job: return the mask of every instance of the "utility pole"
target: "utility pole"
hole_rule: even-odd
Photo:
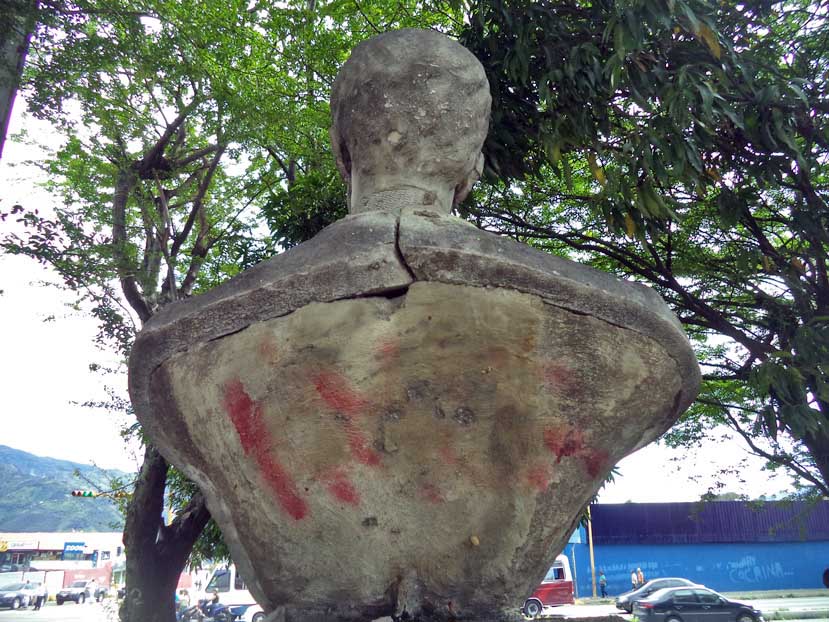
[[[587,512],[587,520],[588,538],[592,586],[592,594],[593,598],[597,598],[597,587],[595,569],[594,551],[593,547],[592,524],[591,508],[588,505]]]

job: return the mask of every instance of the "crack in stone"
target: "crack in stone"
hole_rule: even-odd
[[[409,275],[413,283],[418,281],[417,277],[413,270],[409,265],[400,247],[400,233],[401,219],[399,215],[395,222],[395,254],[399,262]]]

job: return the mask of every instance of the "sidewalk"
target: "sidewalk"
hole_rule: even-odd
[[[765,620],[813,620],[818,619],[829,620],[829,590],[813,589],[811,590],[776,590],[729,592],[721,593],[727,598],[740,601],[775,601],[779,599],[779,607],[758,606],[763,613]],[[565,619],[569,622],[629,622],[632,616],[615,608],[615,598],[576,598],[576,604],[546,608],[540,617],[552,620]],[[826,603],[796,607],[799,599],[815,599],[827,599]],[[783,599],[787,599],[794,606],[789,609]]]

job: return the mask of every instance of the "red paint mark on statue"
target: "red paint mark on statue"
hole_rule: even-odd
[[[346,432],[349,446],[352,456],[359,462],[367,466],[379,466],[381,462],[379,453],[370,447],[364,435],[358,430],[353,425],[350,421],[346,423]]]
[[[455,450],[448,442],[440,447],[439,452],[441,459],[443,463],[449,466],[453,466],[458,464],[459,459]]]
[[[586,471],[590,477],[595,478],[605,469],[609,461],[609,455],[603,450],[594,450],[586,450],[582,458]]]
[[[318,394],[330,408],[349,416],[361,414],[368,406],[368,401],[349,385],[348,380],[338,373],[329,371],[323,371],[314,375],[312,381]]]
[[[378,466],[381,462],[379,454],[371,448],[365,436],[355,425],[354,419],[358,414],[363,414],[369,406],[369,402],[350,386],[346,378],[337,372],[325,371],[313,375],[313,383],[317,392],[327,405],[341,415],[341,420],[352,456],[359,462],[368,466]]]
[[[574,397],[580,395],[583,389],[582,385],[573,369],[564,364],[556,362],[550,362],[543,366],[542,371],[543,382],[554,392],[561,395]]]
[[[549,486],[551,478],[550,468],[546,465],[536,465],[529,470],[527,474],[527,480],[530,486],[540,492],[546,491]]]
[[[555,454],[559,463],[563,457],[575,455],[584,448],[584,441],[582,432],[579,430],[570,426],[563,426],[556,428],[549,428],[545,430],[543,436],[545,444],[551,452]]]
[[[320,479],[325,485],[329,493],[335,498],[344,503],[355,506],[359,505],[360,501],[360,495],[353,484],[342,469],[335,469],[323,475]]]
[[[400,343],[398,338],[383,338],[378,342],[374,352],[375,358],[385,364],[393,363],[399,356],[400,352]]]
[[[277,345],[273,335],[267,335],[258,343],[258,352],[263,361],[270,365],[275,365],[279,359],[279,354]]]
[[[586,447],[583,434],[580,430],[571,426],[562,426],[557,428],[549,428],[544,431],[544,443],[551,452],[556,455],[556,463],[560,462],[563,457],[573,456],[579,458],[582,462],[586,471],[591,478],[596,478],[606,467],[609,461],[609,456],[605,450]]]
[[[299,495],[295,484],[290,476],[278,461],[272,456],[271,449],[273,444],[271,435],[264,421],[261,404],[250,397],[238,378],[226,382],[223,388],[223,407],[228,414],[238,434],[244,452],[255,461],[265,480],[275,495],[282,508],[295,520],[300,520],[308,514],[308,505]]]
[[[432,483],[424,483],[419,488],[418,492],[420,497],[432,504],[439,504],[445,502],[445,498],[436,485]]]

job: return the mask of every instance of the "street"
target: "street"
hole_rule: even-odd
[[[8,609],[0,610],[0,622],[118,622],[117,603],[113,600],[108,600],[103,603],[89,603],[82,605],[67,603],[59,607],[53,601],[39,611],[35,611],[30,608],[13,611]],[[769,620],[775,612],[786,612],[791,622],[796,614],[803,613],[803,617],[815,619],[813,614],[818,611],[829,612],[829,596],[823,597],[783,598],[744,600],[763,612],[765,618]],[[544,609],[544,617],[554,616],[597,617],[614,614],[629,618],[630,616],[619,611],[612,605],[573,605],[571,606],[549,607]]]
[[[101,603],[89,603],[82,605],[67,603],[59,607],[53,601],[37,612],[31,608],[14,611],[7,609],[0,610],[0,622],[118,622],[118,603],[112,599]],[[770,619],[775,612],[786,613],[788,618],[793,622],[794,614],[803,613],[806,618],[818,611],[829,612],[829,596],[802,598],[772,598],[753,600],[743,600],[763,612],[765,618]],[[559,607],[545,607],[543,617],[560,616],[571,617],[596,617],[614,614],[627,618],[631,617],[611,605],[566,605]]]
[[[29,622],[118,622],[117,608],[118,606],[115,600],[111,599],[101,603],[88,603],[80,605],[70,602],[58,607],[54,602],[50,602],[38,611],[34,611],[31,607],[17,610],[4,609],[0,610],[0,622],[22,621]]]
[[[829,596],[824,597],[800,597],[753,599],[734,599],[751,605],[760,610],[766,619],[771,618],[773,614],[786,612],[786,618],[793,618],[795,614],[804,614],[803,618],[813,617],[815,612],[828,612],[824,619],[829,619]],[[599,617],[613,614],[628,618],[632,616],[617,609],[613,604],[594,604],[592,605],[568,605],[553,607],[544,607],[542,617]],[[4,619],[0,618],[0,622]]]

